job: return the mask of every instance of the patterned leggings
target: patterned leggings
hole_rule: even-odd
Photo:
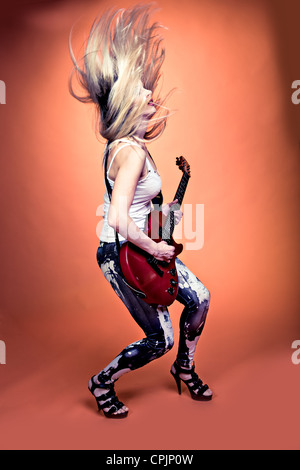
[[[170,350],[174,344],[173,330],[168,310],[165,306],[151,306],[135,295],[133,291],[124,283],[122,279],[116,243],[100,242],[97,252],[97,261],[106,279],[111,285],[116,293],[124,303],[134,319],[145,333],[145,338],[132,343],[120,352],[116,358],[99,373],[99,379],[105,383],[112,383],[125,373],[140,368],[153,360],[160,357]],[[204,326],[210,301],[210,293],[197,277],[176,257],[176,266],[178,274],[178,293],[176,300],[184,305],[180,320],[180,331],[177,361],[181,367],[192,368],[196,345]]]

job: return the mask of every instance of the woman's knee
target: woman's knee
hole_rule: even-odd
[[[203,286],[198,290],[196,289],[191,290],[189,293],[185,302],[185,304],[188,309],[190,313],[199,312],[207,313],[209,307],[210,301],[210,293],[208,289]]]
[[[136,369],[143,366],[151,361],[160,357],[169,351],[170,351],[174,344],[174,338],[169,336],[166,338],[164,334],[159,332],[160,333],[153,333],[149,335],[141,340],[135,342],[128,346],[122,351],[120,355],[122,364],[122,369],[127,367],[132,370]]]
[[[174,345],[174,335],[169,333],[167,336],[164,332],[159,332],[157,333],[153,333],[147,336],[147,343],[149,347],[156,356],[159,357],[163,355],[172,349]]]
[[[209,290],[203,285],[201,284],[197,290],[196,292],[198,301],[200,305],[204,302],[208,308],[208,305],[209,307],[211,295]]]

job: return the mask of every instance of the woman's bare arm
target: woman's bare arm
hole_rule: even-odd
[[[129,215],[129,210],[132,203],[138,181],[141,175],[145,163],[146,155],[143,149],[129,146],[121,150],[118,155],[118,162],[119,166],[115,180],[112,194],[110,208],[108,214],[108,224],[111,226],[126,239],[157,258],[163,260],[169,260],[173,255],[175,250],[173,246],[169,246],[166,242],[161,242],[157,243],[150,238],[143,232],[138,227]]]

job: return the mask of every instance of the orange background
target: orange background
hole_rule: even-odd
[[[96,209],[102,202],[104,187],[101,163],[104,144],[96,140],[93,127],[93,109],[74,100],[68,93],[67,82],[71,67],[68,51],[68,36],[72,25],[76,22],[75,46],[81,44],[95,15],[112,2],[65,1],[57,2],[9,2],[1,14],[0,79],[6,82],[7,104],[1,106],[1,288],[0,339],[6,342],[7,364],[0,366],[1,401],[0,408],[0,448],[5,449],[180,449],[299,448],[299,413],[300,367],[291,362],[291,343],[300,337],[299,302],[299,138],[300,108],[291,102],[292,82],[300,78],[298,19],[300,7],[297,1],[255,0],[157,0],[161,10],[155,17],[169,28],[165,33],[166,59],[164,66],[164,90],[178,87],[169,104],[178,111],[170,118],[165,134],[149,147],[161,174],[165,202],[172,200],[181,175],[174,164],[175,156],[184,155],[190,163],[192,175],[184,202],[205,205],[204,247],[198,251],[184,251],[181,258],[209,289],[212,297],[208,320],[196,352],[197,371],[215,392],[212,403],[198,403],[191,400],[186,391],[178,397],[168,369],[176,354],[176,347],[167,355],[143,368],[124,376],[117,384],[118,397],[130,407],[130,416],[125,420],[112,422],[97,414],[94,401],[87,390],[88,378],[102,368],[129,343],[142,337],[142,333],[103,277],[96,263]],[[176,302],[170,309],[177,341],[181,305]],[[133,4],[125,1],[115,5],[123,7]]]

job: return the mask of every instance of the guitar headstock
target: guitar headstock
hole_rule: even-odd
[[[187,161],[183,156],[179,156],[181,157],[176,157],[176,165],[180,167],[178,168],[183,172],[187,173],[190,178],[191,175],[190,170],[190,166]]]

